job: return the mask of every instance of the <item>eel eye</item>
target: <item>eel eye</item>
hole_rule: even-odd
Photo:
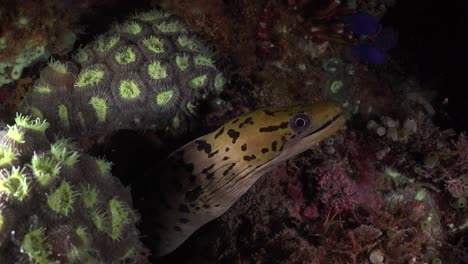
[[[296,132],[301,132],[309,128],[311,124],[311,120],[310,119],[307,115],[301,113],[293,115],[290,120],[290,125],[292,129]]]

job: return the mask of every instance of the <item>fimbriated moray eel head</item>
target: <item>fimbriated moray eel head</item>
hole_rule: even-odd
[[[330,136],[345,124],[345,118],[339,103],[331,101],[326,101],[308,105],[276,108],[272,107],[252,112],[230,121],[215,131],[199,138],[187,144],[170,155],[165,172],[161,176],[160,189],[157,208],[158,220],[154,236],[157,241],[156,255],[164,255],[170,253],[186,240],[198,228],[221,215],[255,183],[265,172],[274,168],[280,163],[297,155],[312,147],[316,143]]]

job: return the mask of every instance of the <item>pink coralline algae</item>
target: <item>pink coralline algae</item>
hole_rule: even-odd
[[[320,201],[324,204],[326,211],[331,210],[335,212],[349,211],[355,209],[358,188],[355,182],[351,181],[345,171],[344,167],[337,165],[329,165],[331,166],[320,167],[316,169],[319,176],[318,186],[319,186],[321,190]]]

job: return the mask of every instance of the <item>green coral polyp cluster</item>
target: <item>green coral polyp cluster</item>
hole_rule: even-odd
[[[86,63],[90,60],[88,52],[85,49],[81,48],[74,54],[73,58],[78,62],[82,64]]]
[[[127,47],[121,51],[117,53],[116,52],[115,59],[118,64],[125,65],[135,62],[136,58],[136,54],[135,53],[131,47]]]
[[[45,186],[49,185],[52,181],[58,177],[61,168],[58,162],[53,159],[52,157],[48,157],[43,155],[39,155],[35,153],[32,158],[30,167],[37,181],[41,186]]]
[[[98,69],[86,69],[82,71],[81,71],[77,78],[77,79],[74,86],[79,88],[89,86],[96,85],[101,81],[102,81],[105,75],[105,74],[104,70]]]
[[[211,58],[207,56],[201,55],[197,55],[194,59],[195,65],[211,67],[215,67],[213,62]]]
[[[119,196],[127,191],[118,181],[96,177],[100,174],[111,178],[111,163],[103,159],[96,159],[80,152],[75,142],[67,138],[57,138],[51,145],[44,136],[48,126],[46,121],[19,114],[15,118],[16,124],[10,130],[15,134],[26,133],[24,144],[34,147],[32,152],[16,154],[16,144],[0,144],[0,235],[1,259],[14,263],[27,262],[44,264],[55,263],[118,263],[124,255],[126,260],[137,263],[140,257],[139,252],[142,248],[135,225],[136,218],[125,201],[127,193]],[[15,242],[10,241],[5,235],[15,231]],[[4,137],[0,142],[6,142],[7,132],[1,130],[0,137]],[[101,256],[103,250],[112,252],[110,258],[106,252],[106,260]],[[12,161],[18,162],[18,166],[13,166]],[[107,238],[99,240],[98,236],[104,236]],[[41,133],[29,133],[32,131],[40,131]]]
[[[198,44],[192,39],[187,37],[188,36],[181,36],[177,38],[177,43],[182,47],[195,52],[200,50],[200,48]]]
[[[28,196],[30,188],[29,187],[29,182],[25,172],[24,168],[14,167],[9,170],[4,170],[0,171],[0,192],[3,192],[12,197],[20,201],[24,200]]]
[[[8,130],[6,136],[16,142],[21,144],[25,142],[25,131],[21,130],[18,125],[14,124],[16,125],[10,126],[8,124]]]
[[[64,104],[59,104],[58,107],[58,116],[61,123],[65,128],[69,128],[70,127],[70,123],[68,109]]]
[[[96,163],[98,170],[99,171],[101,175],[106,176],[110,175],[112,166],[112,162],[106,161],[108,160],[100,159],[96,159]]]
[[[157,21],[169,17],[171,14],[167,12],[163,12],[158,10],[150,10],[152,11],[142,12],[134,15],[130,18],[137,19],[138,19],[142,21],[147,22]]]
[[[163,79],[169,77],[165,68],[161,63],[160,61],[154,61],[148,65],[148,73],[151,78],[155,80],[158,80]]]
[[[189,57],[186,55],[177,55],[176,58],[176,64],[178,68],[182,71],[185,71],[190,65],[189,61]]]
[[[108,218],[105,212],[102,212],[102,211],[98,209],[95,209],[90,212],[90,217],[93,223],[97,230],[104,232],[106,228],[105,224]]]
[[[196,77],[192,79],[191,79],[189,83],[190,87],[195,88],[199,88],[205,85],[208,79],[208,76],[205,74]]]
[[[57,60],[51,59],[49,63],[48,64],[49,67],[54,71],[61,74],[65,74],[68,73],[68,68],[66,64],[62,63],[61,62]]]
[[[74,191],[69,183],[65,181],[63,181],[60,186],[56,189],[48,196],[47,200],[47,204],[50,209],[56,213],[63,215],[68,216],[73,209],[73,204],[74,204],[77,193]]]
[[[101,36],[97,41],[97,47],[98,51],[103,52],[105,52],[113,48],[120,40],[120,36],[119,35],[115,35],[113,36],[112,36],[105,38]]]
[[[17,126],[26,128],[32,130],[36,131],[43,132],[49,127],[49,123],[45,120],[41,120],[40,118],[37,118],[33,120],[32,121],[31,116],[26,116],[21,114],[17,114],[15,120],[15,122]]]
[[[51,152],[55,160],[60,162],[65,165],[71,167],[75,165],[78,162],[80,155],[76,149],[76,146],[68,139],[60,138],[62,139],[57,140],[51,147]]]
[[[108,104],[106,99],[99,97],[95,96],[90,99],[89,103],[93,108],[95,112],[96,117],[99,123],[100,122],[105,122],[107,117]]]
[[[111,223],[110,230],[109,234],[113,240],[117,240],[122,236],[122,232],[125,225],[129,223],[129,211],[128,209],[123,202],[115,198],[114,198],[109,201],[109,212],[110,212],[109,216]]]
[[[215,89],[220,90],[222,90],[223,89],[226,82],[225,78],[224,77],[220,72],[219,74],[217,74],[214,81],[214,85]]]
[[[135,82],[136,81],[130,80],[122,80],[119,85],[119,93],[122,98],[127,99],[133,99],[137,98],[141,94],[141,90]]]
[[[81,186],[81,195],[82,201],[85,207],[86,208],[90,209],[95,207],[98,201],[98,192],[95,186],[91,186],[88,184],[89,185]]]
[[[156,96],[156,101],[157,105],[165,105],[169,103],[174,96],[175,92],[172,90],[168,90],[170,91],[167,91],[160,93]]]
[[[160,54],[164,52],[165,51],[164,46],[164,41],[161,39],[155,36],[151,36],[149,37],[144,39],[143,42],[144,46],[149,50],[157,54]]]
[[[46,237],[44,233],[45,230],[42,228],[36,228],[29,231],[25,236],[21,244],[22,248],[24,251],[34,263],[43,264],[47,264],[51,262],[48,259],[49,253],[48,246],[46,241]]]
[[[142,27],[138,22],[132,21],[124,24],[122,28],[122,31],[129,34],[136,35],[142,32]]]
[[[16,159],[18,155],[11,147],[4,146],[0,146],[0,169],[11,165]]]
[[[41,84],[37,85],[33,87],[33,91],[40,94],[50,94],[52,92],[52,88],[49,85],[45,84]]]
[[[155,28],[161,32],[165,33],[169,33],[184,32],[186,31],[185,27],[180,23],[177,21],[173,21],[175,22],[162,22],[160,23],[155,25]]]

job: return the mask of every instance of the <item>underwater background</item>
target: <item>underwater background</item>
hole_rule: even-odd
[[[344,0],[196,0],[126,1],[110,0],[24,1],[2,0],[0,6],[0,263],[431,263],[468,263],[468,111],[466,105],[466,80],[468,3],[464,1]],[[299,106],[329,100],[337,101],[348,120],[345,126],[328,132],[301,154],[287,141],[302,134],[291,122],[269,121],[276,111],[288,113],[294,119],[308,110],[263,110],[263,115],[253,111],[270,106]],[[221,180],[234,168],[246,164],[264,169],[253,182]],[[261,160],[258,156],[284,152],[288,158],[276,165]],[[243,158],[226,170],[209,175],[213,167],[238,156]],[[322,107],[301,124],[314,125],[331,109]],[[235,199],[222,196],[205,197],[209,185],[215,194],[236,193]],[[179,234],[194,222],[186,240]],[[318,132],[337,121],[335,117],[313,132]],[[291,127],[287,134],[269,135]],[[193,176],[200,166],[201,179]],[[268,148],[257,148],[257,144],[268,144]],[[247,129],[258,125],[259,132]],[[165,242],[175,246],[163,248]],[[177,202],[184,197],[187,204]]]

